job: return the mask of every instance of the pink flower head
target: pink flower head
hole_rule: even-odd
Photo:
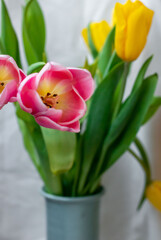
[[[40,72],[29,75],[20,85],[17,98],[20,105],[23,110],[33,115],[34,115],[36,122],[40,125],[47,128],[51,128],[63,131],[80,132],[80,126],[79,119],[83,117],[86,111],[86,106],[85,101],[90,98],[94,90],[94,81],[90,73],[86,70],[74,68],[66,68],[52,62],[46,64]]]
[[[0,55],[0,108],[1,110],[3,106],[9,102],[13,102],[17,101],[17,90],[20,83],[25,77],[24,73],[18,67],[16,63],[12,57],[5,55]]]

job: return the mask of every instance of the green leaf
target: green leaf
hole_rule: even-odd
[[[44,67],[45,63],[43,62],[39,62],[35,63],[29,66],[28,70],[27,71],[27,75],[31,74],[32,73],[38,72]]]
[[[9,55],[14,58],[14,59],[17,63],[18,66],[21,67],[20,55],[19,50],[19,46],[17,37],[14,29],[9,16],[4,0],[1,0],[1,45],[1,53]]]
[[[101,174],[108,168],[116,162],[119,158],[129,147],[132,142],[133,142],[140,127],[146,114],[152,100],[154,92],[156,87],[158,76],[155,74],[151,76],[144,80],[140,88],[140,92],[138,101],[132,115],[127,124],[120,135],[116,140],[107,153],[105,158],[105,162],[102,168]]]
[[[30,157],[39,173],[42,179],[45,181],[45,176],[44,172],[41,170],[41,166],[40,164],[38,155],[36,150],[34,146],[34,144],[28,130],[27,129],[26,123],[20,118],[18,116],[17,120],[18,119],[19,126],[22,133],[25,147]]]
[[[102,76],[106,77],[110,71],[111,71],[113,67],[122,62],[123,62],[123,60],[119,58],[115,50],[114,51],[111,56],[106,67],[105,72],[104,70],[104,75]]]
[[[42,128],[42,131],[46,145],[48,152],[51,169],[54,174],[58,174],[66,172],[71,169],[72,165],[73,167],[75,151],[76,140],[76,136],[74,133],[68,132],[64,132],[56,130],[44,128]]]
[[[153,116],[161,106],[161,97],[154,97],[150,106],[146,115],[142,124],[144,124],[148,122]]]
[[[98,58],[98,67],[100,71],[102,76],[104,76],[104,72],[105,72],[107,66],[113,51],[114,40],[115,34],[115,26],[110,32],[101,51],[100,52]]]
[[[138,91],[130,95],[126,102],[123,105],[118,115],[112,124],[108,134],[107,135],[105,139],[103,147],[103,151],[106,152],[108,148],[117,138],[122,132],[127,124],[129,120],[134,112],[134,110],[136,106],[136,104],[140,96],[140,91]]]
[[[45,186],[48,192],[60,195],[62,194],[62,190],[61,186],[60,179],[53,174],[52,173],[50,169],[48,154],[41,129],[41,128],[36,122],[33,116],[23,111],[20,107],[18,103],[16,105],[16,113],[18,118],[18,122],[21,130],[24,142],[25,147],[29,154],[35,166],[43,180],[44,180]]]
[[[120,107],[121,107],[125,91],[126,85],[127,80],[130,69],[130,63],[125,62],[125,65],[123,74],[117,87],[115,93],[113,103],[113,107],[112,120],[114,120],[119,112],[120,111]]]
[[[92,161],[95,155],[105,136],[106,135],[111,122],[111,109],[114,92],[118,83],[119,80],[123,72],[124,66],[124,64],[119,64],[121,65],[116,66],[98,87],[95,92],[93,96],[91,104],[89,113],[88,115],[87,126],[84,138],[84,156],[82,172],[82,178],[80,184],[80,189],[82,189],[89,171],[92,164]]]
[[[89,22],[87,29],[88,42],[91,53],[94,59],[95,58],[96,58],[98,54],[98,52],[93,42],[92,37],[90,26],[90,24]]]
[[[46,32],[45,27],[45,23],[42,11],[39,4],[38,4],[37,0],[29,0],[24,9],[23,16],[23,29],[22,27],[23,35],[23,42],[27,60],[29,65],[39,61],[44,61],[45,46]]]
[[[147,70],[153,58],[153,56],[150,57],[145,61],[140,70],[136,79],[133,87],[132,92],[136,90],[141,85]]]
[[[136,106],[136,104],[140,96],[140,91],[136,91],[128,97],[128,98],[123,105],[119,113],[115,119],[112,123],[108,133],[106,137],[105,138],[100,156],[99,155],[97,159],[96,157],[95,166],[95,171],[93,171],[92,178],[89,185],[93,186],[93,182],[95,182],[95,179],[98,179],[98,177],[104,163],[107,151],[117,138],[118,138],[125,128],[128,122],[131,117]]]

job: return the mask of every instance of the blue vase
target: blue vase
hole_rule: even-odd
[[[64,197],[47,194],[43,189],[42,194],[45,198],[46,206],[47,228],[47,240],[99,240],[99,217],[100,201],[103,191],[102,190],[97,194],[91,196],[83,197]]]

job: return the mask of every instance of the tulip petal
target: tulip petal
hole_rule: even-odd
[[[153,17],[154,12],[144,6],[141,6],[141,7],[134,11],[129,17],[127,27],[127,36],[125,48],[125,55],[127,60],[130,61],[131,61],[137,58],[140,54],[145,46],[145,45],[147,41],[147,36],[149,32],[151,25]]]
[[[37,89],[38,93],[42,96],[44,96],[49,92],[55,92],[55,90],[57,94],[60,94],[64,92],[70,91],[72,88],[72,76],[69,70],[57,64],[51,62],[47,64],[46,64],[39,74],[38,77],[39,84]]]
[[[21,84],[18,90],[18,93],[17,98],[22,109],[27,112],[34,114],[35,114],[40,111],[46,111],[47,109],[47,108],[43,103],[39,95],[36,91],[37,83],[37,74],[35,73],[30,75],[21,83]]]
[[[19,69],[21,79],[20,80],[21,83],[26,77],[25,73],[20,69]]]
[[[19,83],[20,77],[19,69],[16,63],[13,58],[7,55],[0,55],[0,81],[9,81],[14,80],[18,82],[16,83]]]
[[[14,59],[7,55],[0,55],[0,94],[0,109],[6,104],[9,102],[13,102],[17,101],[17,89],[21,79],[19,69]]]
[[[124,4],[118,3],[116,3],[113,16],[113,20],[116,26],[115,43],[115,48],[117,53],[119,57],[126,61],[133,61],[139,56],[145,45],[147,40],[147,36],[149,32],[151,25],[153,17],[154,12],[146,7],[144,4],[139,1],[131,2],[133,1],[129,0]]]
[[[59,124],[55,122],[49,118],[45,116],[38,116],[40,117],[36,117],[35,119],[37,123],[41,126],[48,128],[54,129],[62,131],[77,132],[81,131],[80,130],[80,126],[78,121],[68,126],[64,126]]]
[[[13,102],[17,101],[16,94],[17,96],[17,82],[15,81],[10,81],[5,87],[0,96],[0,108],[1,110],[3,106],[9,102]]]
[[[114,11],[114,18],[116,22],[116,26],[115,41],[115,48],[118,55],[119,56],[123,59],[125,58],[125,49],[126,33],[126,21],[123,9],[122,4],[118,3],[116,3]]]
[[[159,181],[155,181],[153,182],[147,187],[146,194],[147,199],[151,202],[151,204],[155,207],[160,211],[161,211],[161,182]]]
[[[40,112],[34,115],[36,118],[43,116],[45,116],[49,118],[53,121],[55,122],[59,122],[62,116],[62,111],[61,109],[47,108],[47,110],[43,112]]]
[[[67,93],[65,93],[59,96],[59,102],[56,106],[56,109],[62,109],[63,113],[61,118],[60,121],[62,123],[68,125],[66,124],[70,124],[79,119],[85,114],[86,110],[86,105],[83,99],[78,95],[74,89],[73,90]]]
[[[100,21],[102,22],[94,22],[90,24],[90,26],[91,34],[94,45],[99,52],[103,46],[108,35],[111,29],[108,23],[104,20]],[[86,29],[85,27],[82,31],[82,35],[86,44],[88,45],[86,46],[89,46],[88,39],[87,27]]]
[[[81,97],[86,101],[90,98],[94,91],[95,85],[95,84],[90,72],[86,70],[75,68],[68,68],[68,70],[72,73],[73,79],[73,84],[75,88]]]
[[[77,121],[72,123],[68,125],[67,124],[68,130],[69,132],[73,132],[77,133],[80,132],[80,123],[81,122]]]

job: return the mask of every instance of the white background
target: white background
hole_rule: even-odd
[[[42,184],[27,154],[24,149],[14,113],[14,107],[9,103],[0,113],[0,240],[45,240],[45,211],[43,198],[40,196],[39,191]],[[108,172],[104,178],[104,184],[107,190],[103,199],[103,203],[101,211],[101,240],[161,240],[160,228],[161,228],[160,214],[151,207],[147,202],[139,213],[136,209],[142,189],[144,180],[143,172],[135,161],[127,154]],[[47,27],[47,50],[49,59],[67,66],[80,66],[84,61],[87,54],[87,50],[81,38],[80,32],[83,27],[87,25],[89,21],[95,21],[103,19],[110,20],[112,9],[116,1],[112,0],[41,0],[40,2],[44,10]],[[155,10],[155,15],[147,46],[137,62],[134,65],[127,89],[129,91],[138,68],[145,58],[154,53],[155,55],[150,71],[152,72],[156,71],[161,73],[161,4],[160,0],[144,0],[145,4]],[[145,143],[151,158],[153,169],[153,175],[161,179],[160,162],[160,143],[161,129],[160,125],[161,111],[152,121],[152,123],[147,125],[146,130],[142,130],[140,134]],[[21,0],[6,0],[13,22],[20,40],[21,38],[21,32],[22,6],[25,1]],[[159,83],[157,91],[160,95],[161,83]]]

